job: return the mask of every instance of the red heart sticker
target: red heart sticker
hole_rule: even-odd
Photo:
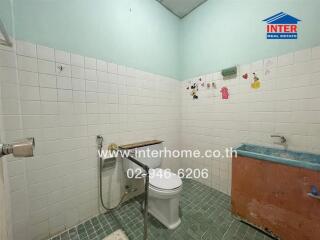
[[[242,76],[244,79],[248,79],[248,74],[246,73]]]

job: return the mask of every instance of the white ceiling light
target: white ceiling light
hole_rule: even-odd
[[[195,9],[202,4],[208,0],[156,0],[159,2],[170,11],[174,14],[180,18],[183,18]]]

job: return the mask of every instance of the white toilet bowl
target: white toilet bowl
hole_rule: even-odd
[[[180,178],[176,174],[169,172],[164,173],[164,170],[160,169],[155,169],[155,174],[150,175],[149,196],[149,204],[148,211],[159,221],[168,228],[171,229],[178,227],[181,222],[179,213],[180,207],[180,194],[182,190],[182,182]]]
[[[142,155],[140,157],[139,155],[135,156],[136,160],[146,165],[150,168],[149,197],[148,211],[158,220],[169,229],[173,229],[177,227],[181,222],[179,213],[180,207],[180,195],[182,188],[182,182],[180,178],[175,174],[164,170],[159,168],[163,160],[160,154],[154,157],[150,157]],[[135,173],[142,173],[143,171],[140,167],[131,161],[130,162],[127,158],[124,162],[124,168],[126,172],[129,170]],[[144,145],[141,147],[134,149],[139,150],[159,151],[163,148],[162,141],[158,141],[159,143],[146,146]]]

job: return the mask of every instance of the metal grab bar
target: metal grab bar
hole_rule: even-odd
[[[12,47],[13,45],[8,34],[7,33],[6,28],[5,30],[5,25],[3,23],[1,19],[0,20],[0,31],[2,35],[4,38],[4,40],[0,39],[0,45],[9,46],[7,47]]]
[[[126,158],[139,166],[144,169],[145,173],[141,175],[145,177],[145,188],[144,207],[144,235],[143,239],[146,240],[148,239],[148,205],[149,185],[149,166],[146,165],[142,163],[136,159],[132,156],[133,155],[132,153],[125,156],[125,158]],[[124,151],[127,149],[120,146],[117,146],[117,144],[112,143],[108,145],[108,150],[112,152],[115,151]],[[96,136],[99,138],[101,138],[101,136]]]
[[[144,205],[144,240],[147,240],[148,236],[148,204],[149,186],[149,167],[146,165],[140,162],[136,159],[133,157],[129,155],[128,157],[127,155],[127,159],[133,162],[145,170],[146,173],[142,175],[145,176],[145,188]],[[123,148],[119,147],[120,150],[123,150],[121,149]]]

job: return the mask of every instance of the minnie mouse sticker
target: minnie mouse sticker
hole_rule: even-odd
[[[191,87],[192,91],[191,90],[191,95],[193,98],[194,99],[198,99],[198,86],[195,82]]]

